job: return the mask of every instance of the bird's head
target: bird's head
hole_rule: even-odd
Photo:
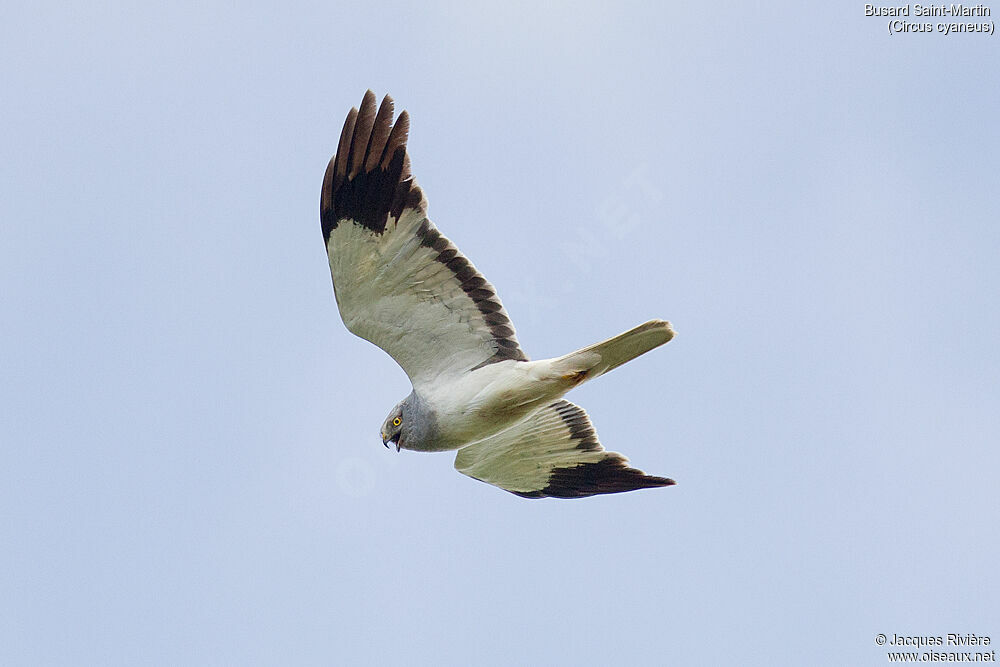
[[[394,407],[384,422],[381,428],[381,435],[383,443],[387,448],[389,442],[396,444],[397,451],[401,450],[402,444],[401,439],[405,420],[402,401]]]

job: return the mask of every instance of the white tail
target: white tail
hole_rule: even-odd
[[[670,341],[674,335],[670,323],[662,320],[651,320],[630,330],[602,342],[594,344],[553,360],[553,368],[563,375],[573,375],[577,383],[595,378],[653,349]]]

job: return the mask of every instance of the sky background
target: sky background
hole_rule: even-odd
[[[864,17],[864,2],[676,4],[516,3],[297,3],[41,4],[5,7],[0,25],[0,372],[0,663],[7,665],[437,665],[884,664],[875,636],[974,633],[1000,642],[998,439],[1000,406],[1000,161],[998,36],[887,33],[887,19]],[[603,444],[678,486],[581,500],[525,500],[454,472],[452,455],[385,451],[377,432],[387,412],[411,389],[403,372],[378,348],[346,332],[336,308],[318,221],[319,185],[346,115],[369,87],[411,113],[410,154],[433,220],[497,287],[529,357],[557,356],[654,318],[670,319],[678,333],[667,345],[568,395],[589,411]]]

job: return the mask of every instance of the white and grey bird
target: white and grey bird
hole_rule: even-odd
[[[359,109],[350,109],[335,153],[326,170],[321,193],[321,223],[337,303],[347,329],[385,350],[407,372],[413,391],[393,408],[380,429],[384,445],[392,441],[399,450],[434,451],[457,450],[455,466],[460,472],[526,498],[554,497],[571,498],[672,485],[675,481],[630,467],[625,456],[603,449],[585,410],[561,398],[571,389],[671,340],[674,334],[668,321],[653,320],[612,338],[557,358],[530,361],[517,342],[513,326],[493,287],[427,217],[427,200],[411,175],[406,146],[410,118],[404,110],[393,124],[393,102],[387,94],[376,111],[375,95],[367,90]]]

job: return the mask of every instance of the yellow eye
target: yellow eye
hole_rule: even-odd
[[[394,418],[392,424],[395,426],[400,426],[401,422],[401,420],[399,417],[395,417],[397,418]]]

